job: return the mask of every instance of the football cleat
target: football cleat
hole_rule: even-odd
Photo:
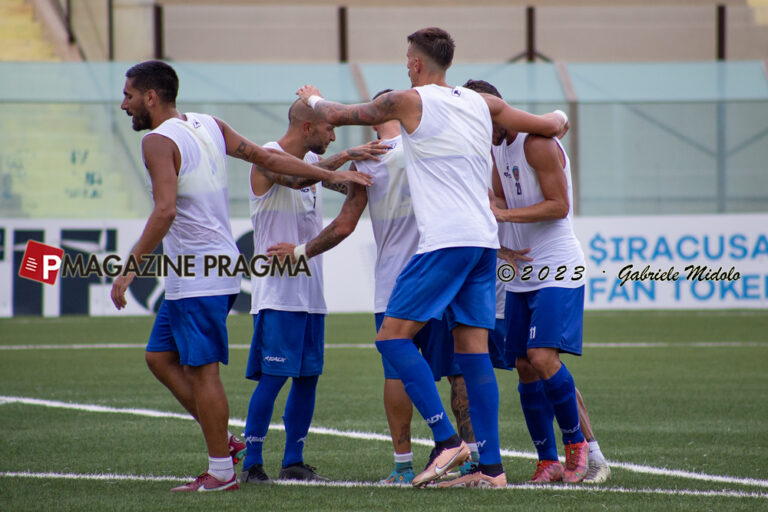
[[[461,441],[459,445],[449,448],[444,448],[438,452],[436,447],[432,450],[429,461],[424,471],[423,471],[413,479],[412,485],[417,486],[422,486],[444,475],[450,469],[463,463],[468,460],[471,454],[470,449],[464,441]]]
[[[273,483],[272,481],[265,472],[262,464],[256,464],[245,470],[243,470],[240,475],[240,483],[269,484]]]
[[[581,482],[586,475],[587,471],[588,455],[589,447],[586,440],[579,443],[568,443],[565,445],[566,459],[565,469],[563,475],[563,482],[570,483],[574,483]]]
[[[246,444],[234,435],[230,435],[228,443],[229,449],[229,453],[233,461],[233,465],[235,465],[245,458],[246,452]]]
[[[452,480],[439,482],[436,486],[444,488],[450,487],[489,488],[506,487],[507,481],[505,473],[503,472],[496,476],[492,476],[482,473],[478,466],[470,471],[470,472]]]
[[[231,479],[225,482],[223,482],[206,472],[199,476],[193,481],[183,485],[171,489],[171,492],[202,492],[225,491],[237,490],[239,487],[237,481],[236,475],[233,475]]]
[[[415,474],[412,468],[408,468],[400,472],[396,469],[394,469],[387,478],[379,481],[380,484],[409,484],[414,480]]]
[[[316,472],[316,468],[303,463],[298,463],[286,467],[282,467],[279,473],[278,479],[283,480],[319,481],[330,481],[330,479],[319,475]]]
[[[562,481],[563,477],[564,469],[560,461],[544,460],[542,461],[538,461],[535,473],[529,482],[534,483],[550,483]]]
[[[605,482],[610,478],[611,470],[606,460],[600,461],[589,459],[587,466],[587,471],[586,475],[582,481],[584,483],[596,484]]]

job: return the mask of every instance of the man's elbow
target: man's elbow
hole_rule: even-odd
[[[555,219],[563,219],[567,217],[569,213],[570,209],[568,202],[562,203],[564,202],[558,202],[554,211]]]
[[[344,219],[339,222],[337,231],[339,235],[345,238],[352,234],[356,227],[357,223],[357,219]]]
[[[176,210],[175,206],[161,206],[156,209],[156,215],[159,220],[168,225],[172,224],[175,219],[176,215]]]

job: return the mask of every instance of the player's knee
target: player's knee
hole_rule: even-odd
[[[519,377],[522,382],[532,382],[540,379],[535,369],[531,363],[527,358],[517,357],[515,363],[515,367],[518,372]]]
[[[547,348],[534,348],[527,351],[528,360],[539,376],[546,378],[556,372],[560,365],[559,357],[556,350]]]

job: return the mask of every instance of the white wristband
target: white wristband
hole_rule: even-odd
[[[302,244],[300,245],[295,247],[294,252],[293,254],[295,259],[297,260],[302,256],[306,257],[306,244]]]
[[[568,123],[568,116],[563,111],[558,109],[559,110],[555,110],[554,113],[560,115],[563,119],[564,124]]]
[[[324,100],[325,99],[321,97],[316,95],[312,95],[308,100],[308,105],[314,110],[317,103]]]

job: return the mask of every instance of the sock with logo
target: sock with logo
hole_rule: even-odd
[[[562,364],[560,369],[549,379],[542,380],[544,387],[544,391],[554,411],[555,416],[562,433],[563,443],[579,443],[585,440],[580,428],[577,401],[575,393],[575,385],[572,376],[564,364]]]
[[[274,403],[281,389],[288,377],[262,374],[258,384],[252,395],[249,405],[244,435],[247,448],[246,456],[243,462],[243,469],[248,469],[256,464],[263,464],[262,449],[263,445],[273,413]]]
[[[220,481],[225,482],[231,480],[234,475],[234,471],[233,462],[231,457],[218,458],[209,456],[209,464],[208,473]]]
[[[530,436],[537,451],[539,460],[558,460],[557,449],[553,424],[554,418],[554,412],[545,393],[542,381],[538,380],[530,383],[519,383],[518,388],[523,413]]]
[[[317,384],[319,375],[293,378],[290,392],[286,403],[283,421],[285,426],[286,438],[284,457],[282,463],[283,467],[303,462],[303,450],[307,434],[308,434],[314,410]]]
[[[406,391],[414,405],[430,427],[435,441],[444,441],[456,433],[446,414],[436,387],[431,369],[422,355],[410,339],[390,339],[376,342],[377,348],[384,358],[393,366],[404,385]]]
[[[469,413],[479,453],[479,464],[487,466],[501,463],[498,424],[499,392],[494,370],[488,353],[455,353],[454,358],[464,376],[469,402]]]
[[[589,447],[589,460],[601,463],[603,463],[607,461],[602,453],[598,443],[596,440],[588,441]]]

